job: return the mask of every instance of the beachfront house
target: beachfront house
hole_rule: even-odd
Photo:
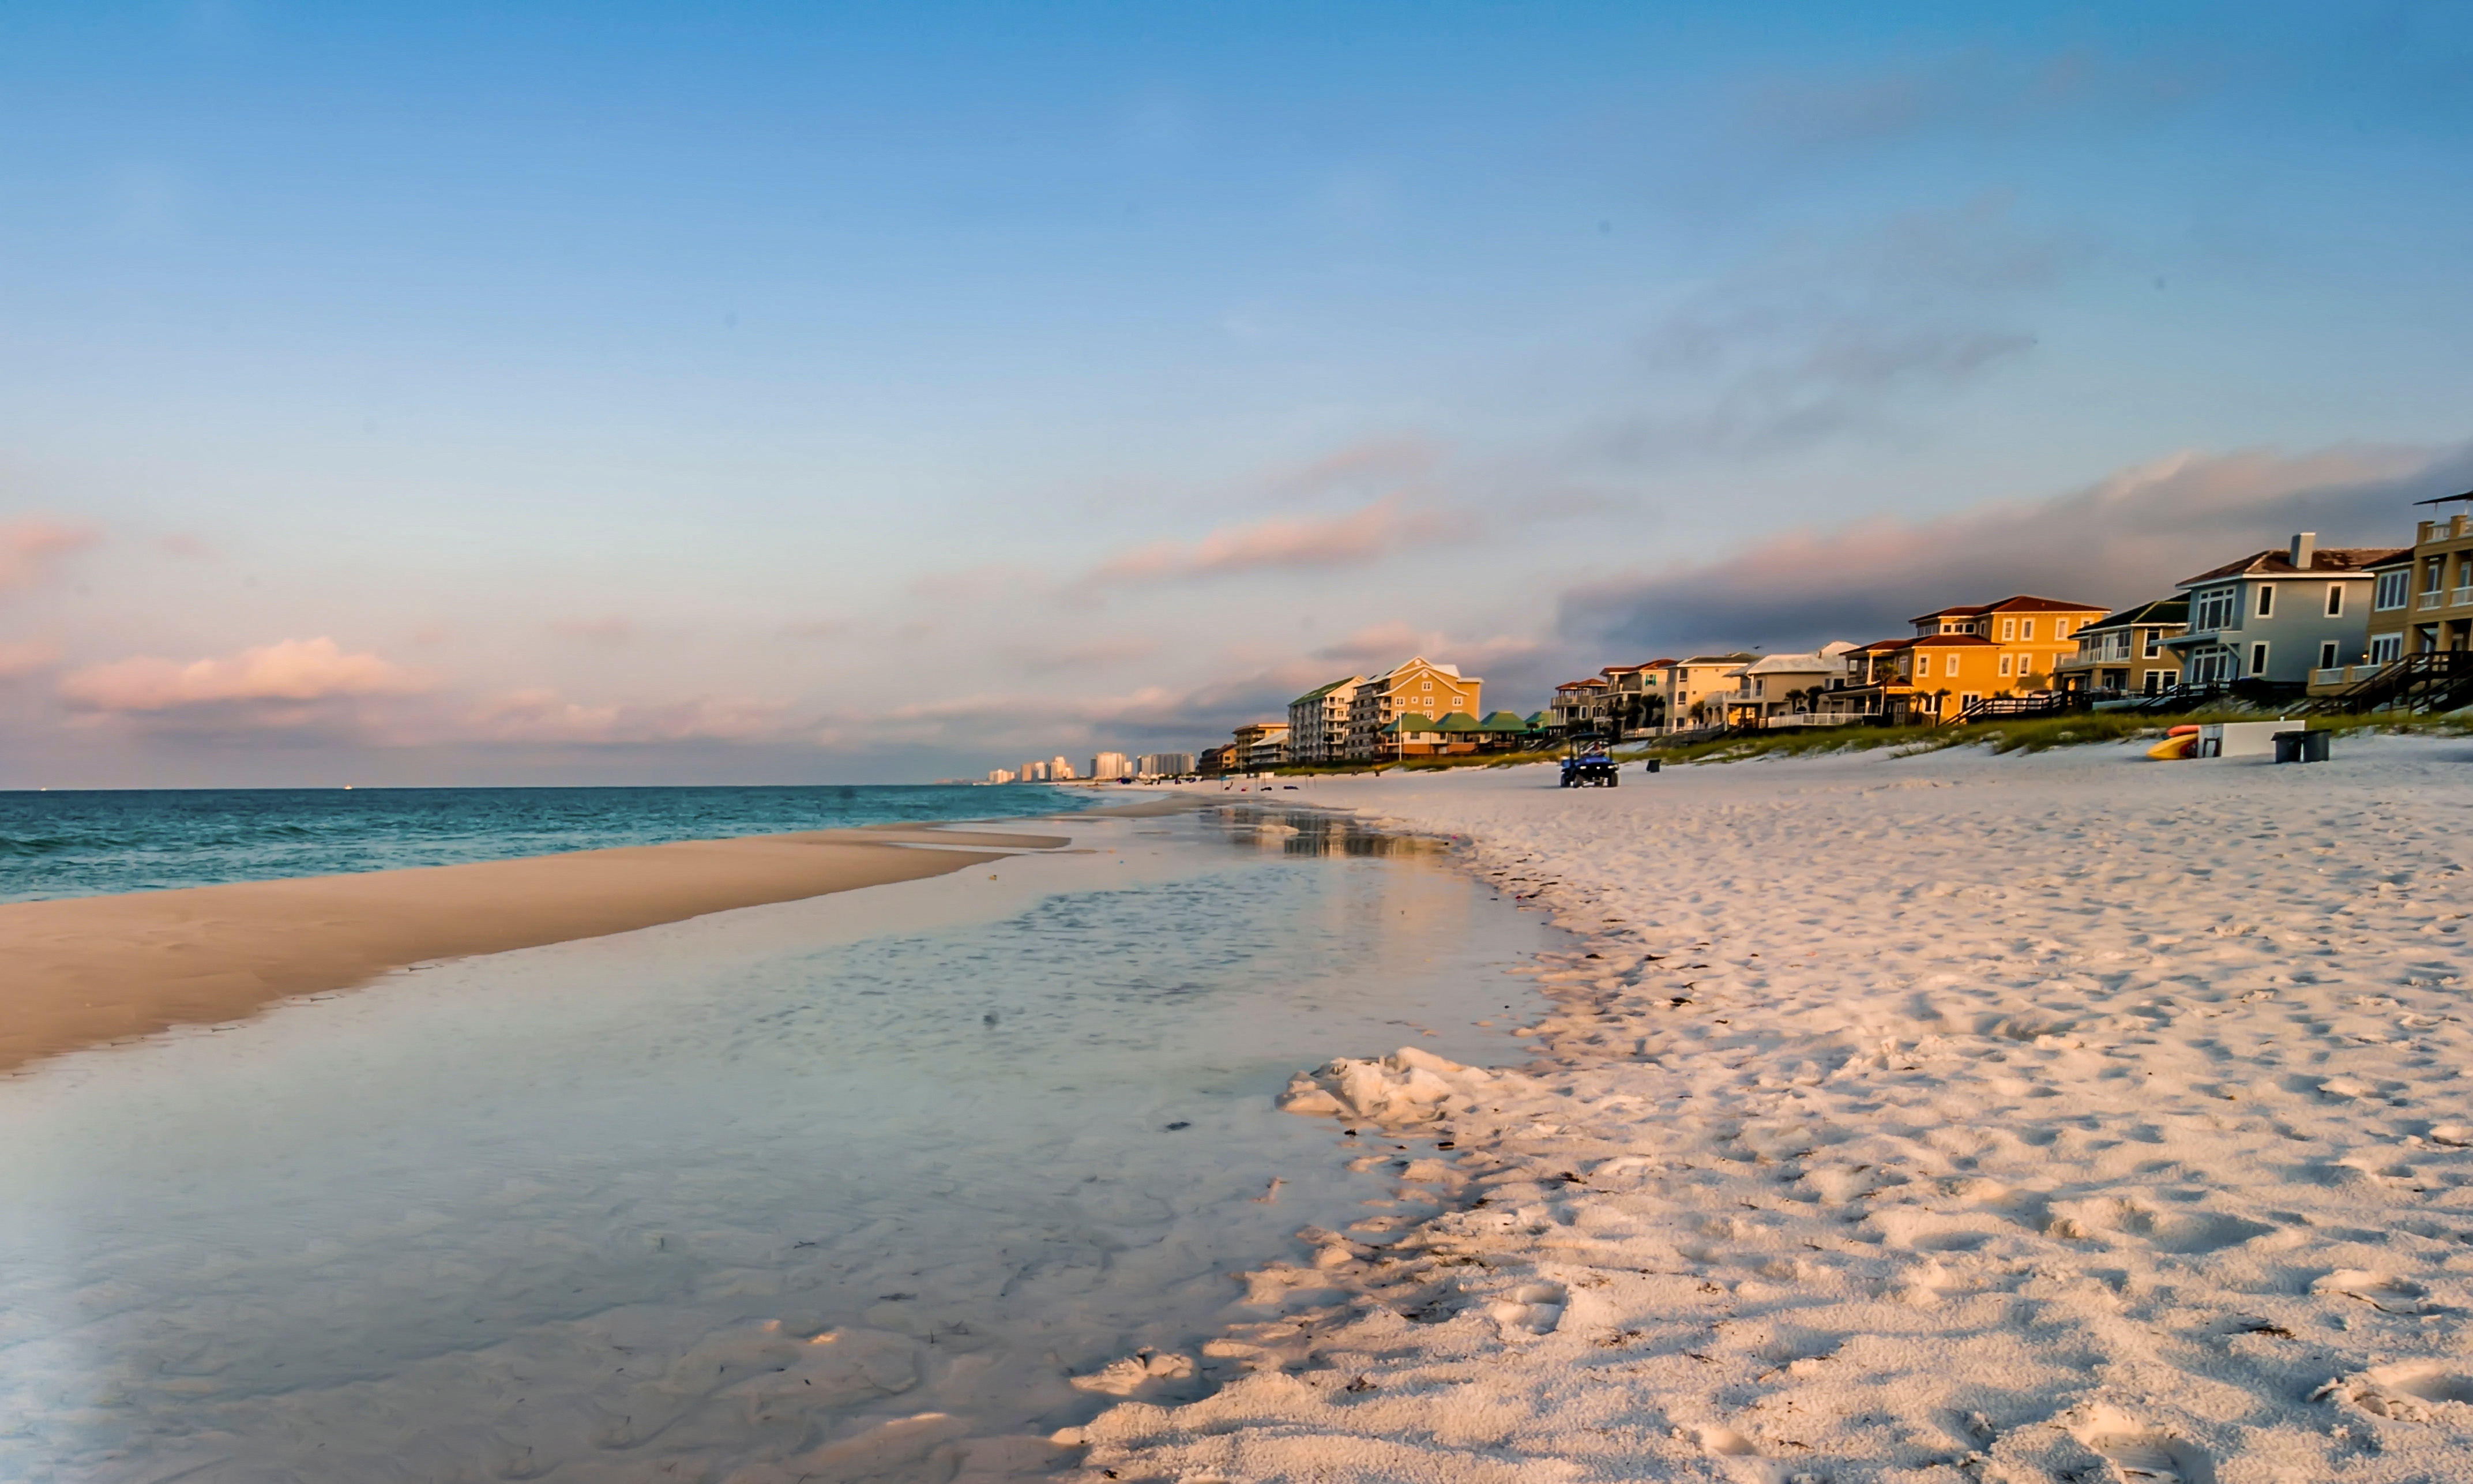
[[[1297,764],[1319,765],[1339,761],[1346,754],[1350,708],[1357,688],[1364,679],[1355,675],[1326,683],[1291,702],[1287,707],[1289,759]]]
[[[1289,726],[1285,720],[1251,723],[1235,730],[1232,744],[1232,757],[1245,772],[1261,772],[1285,764],[1289,759],[1288,747]]]
[[[1723,726],[1727,698],[1739,687],[1738,670],[1761,658],[1750,651],[1695,655],[1679,660],[1658,660],[1643,668],[1644,691],[1659,719],[1647,727],[1657,732],[1671,733]]]
[[[1729,725],[1762,727],[1813,724],[1844,719],[1843,713],[1823,713],[1822,701],[1830,692],[1844,689],[1850,678],[1846,658],[1860,647],[1840,640],[1813,652],[1768,655],[1736,668],[1736,689],[1724,698],[1725,719]]]
[[[2461,512],[2418,523],[2413,546],[2373,565],[2379,572],[2397,571],[2401,576],[2374,588],[2366,638],[2370,660],[2377,661],[2383,649],[2389,661],[2410,654],[2449,653],[2473,648],[2473,516]],[[2473,493],[2423,504],[2473,502]]]
[[[2365,611],[2372,606],[2376,577],[2410,548],[2318,548],[2315,533],[2298,533],[2286,548],[2257,552],[2177,584],[2189,599],[2188,629],[2164,644],[2180,656],[2185,684],[2211,686],[2244,682],[2299,694],[2316,672],[2352,665],[2365,660]]]
[[[1348,738],[1344,754],[1349,760],[1381,761],[1396,756],[1397,733],[1390,729],[1402,716],[1413,714],[1437,721],[1456,711],[1473,717],[1478,712],[1482,680],[1461,675],[1456,667],[1413,657],[1388,671],[1360,681],[1350,702]]]
[[[2076,630],[2077,650],[2059,661],[2055,687],[2071,693],[2101,697],[2157,694],[2179,684],[2179,655],[2165,644],[2187,631],[2188,599],[2185,594],[2149,601],[2116,612]]]
[[[1609,731],[1607,722],[1609,682],[1600,675],[1562,683],[1556,686],[1549,708],[1553,729],[1565,735],[1596,736]]]

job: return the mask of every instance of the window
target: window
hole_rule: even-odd
[[[2012,666],[2011,657],[2004,655],[1999,661],[1998,673],[2005,678],[2010,675]]]
[[[2026,619],[2021,622],[2020,638],[2027,640],[2031,640],[2035,637],[2034,631],[2035,625],[2033,619]]]
[[[2330,584],[2327,590],[2325,616],[2332,617],[2342,616],[2344,589],[2342,584]]]
[[[2269,644],[2265,642],[2255,642],[2250,649],[2248,675],[2255,677],[2264,674],[2268,666]]]
[[[2272,583],[2262,583],[2257,586],[2255,609],[2258,617],[2263,618],[2272,616],[2275,586]]]
[[[2055,639],[2068,637],[2070,633],[2070,622],[2067,618],[2055,619],[2055,629],[2054,635]]]
[[[2150,669],[2145,672],[2144,681],[2144,693],[2151,696],[2159,693],[2164,680],[2164,672]]]
[[[2401,633],[2376,635],[2370,641],[2368,658],[2370,662],[2376,664],[2391,663],[2401,658],[2403,638]]]
[[[2321,670],[2337,668],[2339,661],[2338,658],[2339,644],[2334,639],[2321,642],[2318,665]]]
[[[2233,621],[2235,589],[2227,588],[2208,591],[2197,598],[2194,628],[2200,631],[2214,631],[2231,627]]]
[[[1432,680],[1429,679],[1423,682],[1422,686],[1423,690],[1430,691],[1434,688]]]
[[[2160,657],[2160,630],[2150,629],[2143,632],[2145,635],[2141,658],[2152,659]]]
[[[1931,674],[1931,657],[1927,654],[1915,656],[1915,674],[1917,678],[1929,678]]]
[[[2440,589],[2444,563],[2444,558],[2434,558],[2428,562],[2425,572],[2424,592],[2436,595]]]
[[[2399,568],[2377,574],[2373,607],[2381,611],[2402,609],[2407,605],[2410,575],[2409,569]]]
[[[2016,620],[2003,620],[2001,639],[2005,642],[2015,638]]]

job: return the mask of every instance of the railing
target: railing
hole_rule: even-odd
[[[1987,720],[2040,717],[2066,714],[2085,708],[2085,704],[2071,693],[2059,691],[2043,691],[2021,695],[2014,694],[1984,697],[1965,706],[1954,717],[1948,719],[1944,725],[1966,725]]]
[[[2379,668],[2378,672],[2322,702],[2323,709],[2355,714],[2385,708],[2415,711],[2452,709],[2473,699],[2473,653],[2458,652],[2412,654]]]

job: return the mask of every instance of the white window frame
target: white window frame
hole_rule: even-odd
[[[2375,635],[2370,639],[2368,658],[2370,663],[2379,664],[2392,663],[2402,658],[2404,635],[2400,633]]]
[[[2004,642],[2014,641],[2017,621],[2013,619],[2005,619],[2002,623],[2002,631],[2001,637]]]
[[[2332,618],[2343,616],[2345,584],[2332,583],[2328,585],[2324,616]]]
[[[2140,658],[2149,659],[2160,658],[2162,638],[2160,629],[2149,629],[2145,632],[2145,637]]]
[[[2020,620],[2020,639],[2028,641],[2031,641],[2034,637],[2035,621],[2030,618]]]
[[[2321,641],[2318,669],[2323,670],[2339,668],[2341,647],[2340,640],[2329,639]]]
[[[2276,585],[2272,583],[2261,583],[2256,585],[2253,610],[2257,617],[2264,619],[2272,617]]]
[[[2410,601],[2410,568],[2400,567],[2379,573],[2376,580],[2373,597],[2374,610],[2382,612],[2405,609]]]
[[[1998,675],[2004,678],[2009,677],[2012,672],[2012,658],[2005,653],[2000,659],[1998,667]]]
[[[1914,658],[1914,674],[1917,679],[1929,679],[1931,675],[1931,656],[1927,654],[1917,654]]]
[[[2252,678],[2263,675],[2269,667],[2269,646],[2268,641],[2254,641],[2249,647],[2248,665],[2245,674]]]

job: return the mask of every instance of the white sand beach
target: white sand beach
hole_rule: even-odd
[[[1525,1481],[1599,1479],[2392,1481],[2473,1477],[2473,1045],[2465,995],[2465,870],[2473,850],[2473,742],[2364,738],[2322,766],[2150,762],[2114,746],[2004,758],[1971,752],[1679,768],[1608,791],[1558,791],[1543,768],[1314,782],[1275,799],[1353,807],[1405,827],[1463,837],[1470,865],[1590,938],[1544,977],[1560,1009],[1535,1032],[1536,1063],[1488,1076],[1419,1057],[1328,1069],[1293,1096],[1383,1140],[1404,1188],[1447,1195],[1453,1209],[1413,1229],[1322,1233],[1318,1263],[1251,1276],[1261,1321],[1214,1342],[1201,1362],[1230,1383],[1181,1407],[1126,1402],[1085,1430],[1091,1478]]]

